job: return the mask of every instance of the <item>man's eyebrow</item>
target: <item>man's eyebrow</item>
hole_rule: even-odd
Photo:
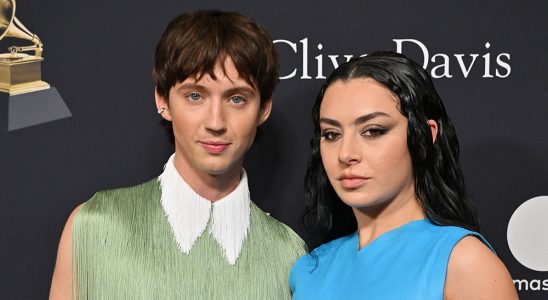
[[[244,86],[238,86],[229,89],[223,92],[224,95],[230,95],[234,94],[239,93],[245,94],[247,96],[251,96],[256,95],[257,91],[250,87]],[[205,86],[195,83],[184,83],[177,87],[177,90],[195,90],[203,93],[207,91],[207,89]]]
[[[235,87],[228,90],[223,93],[229,95],[238,93],[245,94],[247,95],[245,96],[252,96],[256,94],[257,92],[257,91],[251,88],[246,86],[241,86],[243,87]]]
[[[377,111],[378,112],[373,112],[359,117],[353,122],[354,126],[357,126],[362,124],[373,119],[380,117],[392,117],[388,114],[383,112]],[[320,124],[321,123],[325,123],[336,127],[341,127],[341,123],[339,121],[332,119],[323,117],[319,119]]]
[[[195,90],[202,91],[207,89],[203,86],[199,84],[193,83],[184,83],[177,87],[177,90],[181,90],[186,89],[191,90]]]

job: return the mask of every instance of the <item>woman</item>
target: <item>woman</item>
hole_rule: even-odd
[[[313,109],[314,135],[305,183],[307,197],[305,223],[324,244],[298,260],[291,271],[290,282],[294,299],[516,299],[517,295],[508,271],[478,232],[478,223],[472,204],[466,197],[463,175],[458,163],[459,148],[455,130],[429,76],[419,65],[402,55],[391,52],[377,52],[366,57],[354,59],[335,70],[321,89]]]

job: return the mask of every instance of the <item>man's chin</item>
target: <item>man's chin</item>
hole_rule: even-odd
[[[229,156],[221,157],[220,156],[214,157],[210,156],[199,160],[195,160],[194,163],[195,169],[200,171],[202,174],[206,174],[210,176],[217,176],[230,175],[237,176],[241,171],[243,161],[239,160],[229,159],[233,156],[227,157]]]
[[[240,171],[241,167],[237,167],[225,165],[217,165],[215,166],[208,166],[204,168],[203,169],[204,172],[211,176],[221,176],[233,173],[237,173]]]

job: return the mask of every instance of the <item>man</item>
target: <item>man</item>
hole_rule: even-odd
[[[276,51],[267,32],[249,18],[238,14],[215,11],[200,11],[180,16],[170,23],[157,46],[153,73],[158,113],[172,124],[175,144],[175,153],[166,163],[164,171],[158,178],[134,187],[99,192],[72,212],[62,235],[49,298],[105,299],[289,299],[288,276],[291,265],[304,252],[302,240],[288,227],[271,218],[250,201],[246,174],[242,167],[244,155],[252,144],[258,127],[267,120],[271,110],[273,91],[278,80]]]

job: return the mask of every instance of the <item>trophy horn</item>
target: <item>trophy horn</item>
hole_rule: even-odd
[[[0,0],[0,40],[5,37],[10,37],[32,41],[33,45],[25,46],[13,46],[9,48],[9,53],[0,53],[0,92],[16,95],[41,90],[49,89],[51,85],[41,80],[41,62],[45,59],[42,57],[43,49],[43,45],[40,39],[26,28],[15,16],[16,0]],[[34,55],[23,53],[28,51],[34,51]]]
[[[10,37],[23,39],[31,41],[34,45],[25,47],[15,46],[10,47],[9,50],[12,53],[16,53],[26,51],[35,51],[35,57],[42,57],[43,45],[40,39],[23,25],[15,15],[15,0],[0,0],[0,40],[6,37]]]

